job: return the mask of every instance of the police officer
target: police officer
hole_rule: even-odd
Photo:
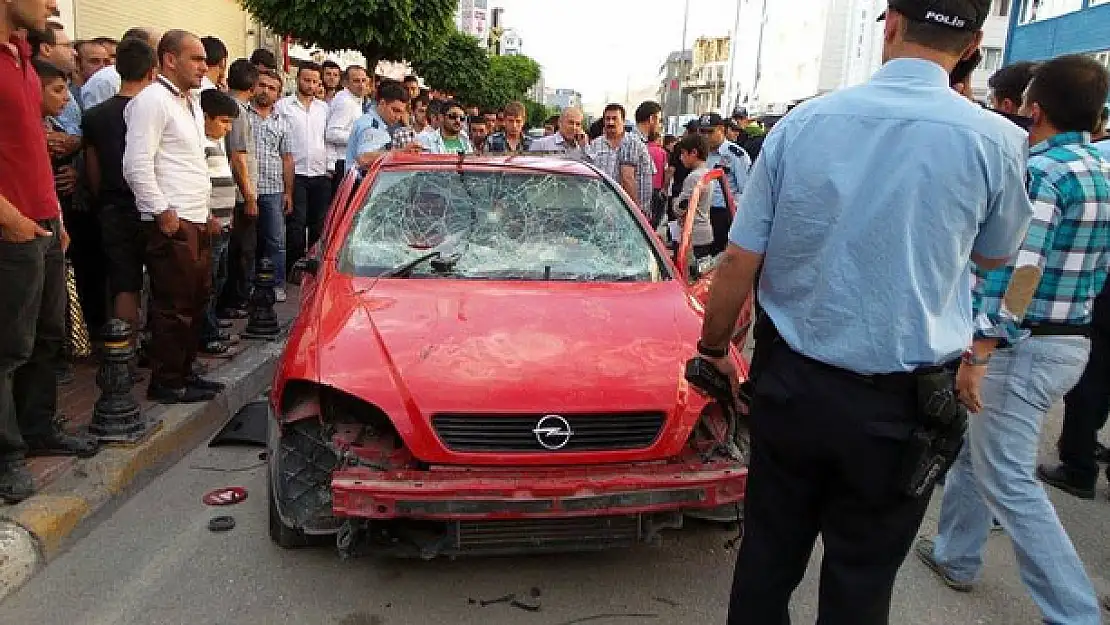
[[[726,139],[726,122],[717,112],[700,116],[698,132],[708,138],[710,153],[707,163],[710,168],[723,168],[728,185],[735,202],[738,202],[747,180],[752,161],[744,150]],[[721,185],[713,185],[713,194],[710,217],[714,233],[714,241],[710,251],[714,256],[725,250],[728,239],[728,230],[732,220]]]
[[[954,367],[973,337],[969,263],[999,268],[1018,248],[1033,211],[1025,192],[1025,135],[1018,127],[950,91],[948,73],[979,46],[990,0],[890,0],[884,31],[884,65],[867,84],[825,95],[800,105],[774,127],[752,172],[708,304],[699,353],[732,377],[737,373],[727,353],[731,331],[762,263],[759,297],[772,328],[764,363],[755,380],[750,420],[751,449],[744,538],[738,557],[730,604],[729,625],[788,623],[789,598],[804,574],[819,533],[824,545],[818,623],[887,624],[893,583],[927,508],[931,487],[909,496],[906,464],[922,457],[914,443],[932,404],[918,401],[918,389],[928,379],[951,393],[956,377],[945,365]]]

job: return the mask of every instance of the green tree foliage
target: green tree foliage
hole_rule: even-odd
[[[410,61],[414,69],[430,87],[455,94],[463,100],[467,100],[466,96],[472,94],[476,86],[483,84],[490,72],[490,59],[485,48],[478,39],[456,30],[446,37],[443,42]]]
[[[358,50],[366,57],[369,68],[374,68],[380,60],[398,61],[416,56],[439,45],[454,29],[454,15],[457,8],[457,0],[237,0],[241,5],[267,27],[278,33],[291,36],[303,44],[329,50]]]
[[[485,108],[497,109],[514,100],[524,100],[527,92],[539,79],[541,71],[538,63],[527,56],[492,56],[489,61],[489,68],[483,80],[470,85],[468,89],[458,92],[458,96],[466,102]]]
[[[526,107],[528,114],[526,125],[531,128],[542,128],[547,119],[560,113],[553,107],[549,107],[530,99],[527,99],[522,102]]]

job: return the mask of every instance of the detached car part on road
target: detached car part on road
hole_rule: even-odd
[[[681,526],[684,513],[741,506],[748,471],[724,411],[690,387],[684,377],[685,360],[695,352],[709,273],[689,280],[624,193],[611,180],[589,165],[560,159],[388,155],[374,164],[361,180],[353,172],[341,185],[318,246],[303,263],[302,305],[276,373],[270,403],[270,531],[275,543],[290,548],[335,535],[342,554],[368,550],[414,557],[580,550],[627,546]],[[745,376],[741,336],[733,353]]]

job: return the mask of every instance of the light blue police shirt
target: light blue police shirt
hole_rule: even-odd
[[[1098,141],[1093,144],[1099,151],[1102,155],[1108,159],[1110,159],[1110,138],[1109,138]]]
[[[393,140],[386,125],[375,110],[371,109],[354,122],[350,135],[346,155],[346,165],[349,169],[357,166],[357,160],[359,155],[383,150]]]
[[[884,65],[867,84],[819,97],[792,110],[768,135],[743,195],[729,239],[743,249],[765,255],[759,290],[760,302],[788,345],[799,353],[834,366],[865,374],[905,371],[954,359],[969,345],[973,336],[970,261],[972,252],[988,258],[1008,258],[1017,251],[1033,213],[1025,185],[1027,135],[1017,125],[957,95],[949,87],[949,77],[941,66],[921,59],[895,59]]]
[[[720,164],[728,170],[726,177],[735,200],[738,204],[747,182],[752,164],[750,157],[742,148],[726,140],[715,150],[711,150],[707,162],[708,167],[715,168]],[[713,193],[711,206],[716,209],[723,209],[727,207],[720,185],[715,183],[712,187]]]

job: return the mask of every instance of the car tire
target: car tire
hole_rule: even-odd
[[[314,545],[313,538],[305,534],[300,530],[285,524],[281,517],[278,509],[274,491],[272,471],[267,480],[267,491],[269,526],[269,534],[272,541],[283,549],[297,549]]]

